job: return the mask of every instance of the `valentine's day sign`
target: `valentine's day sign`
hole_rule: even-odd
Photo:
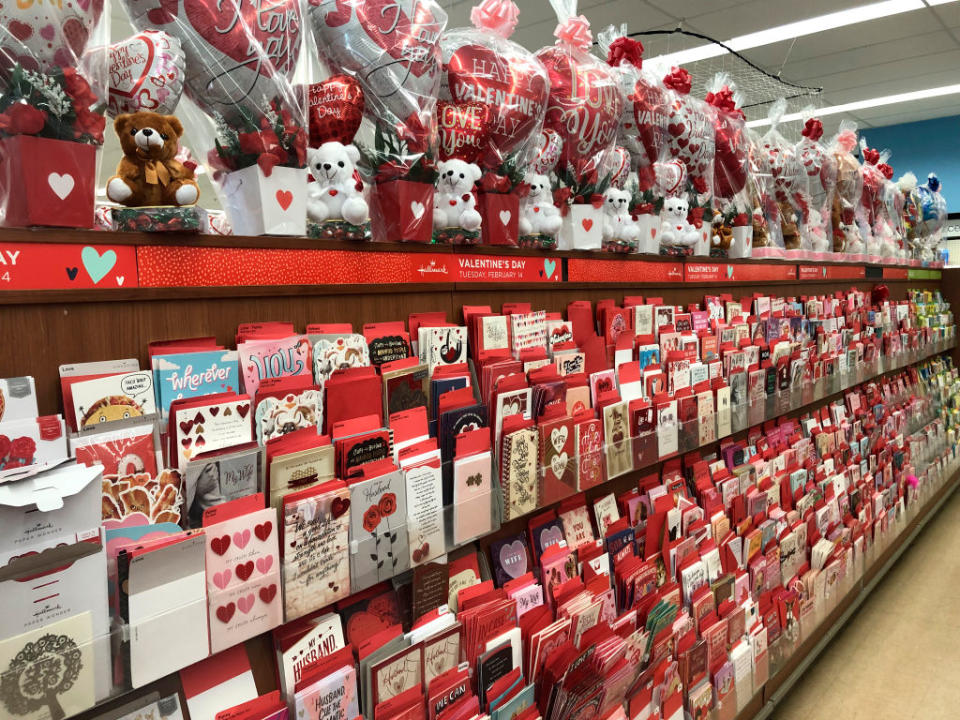
[[[660,262],[640,260],[570,258],[567,262],[567,278],[569,282],[607,282],[614,283],[627,282],[631,283],[654,282],[682,282],[684,275],[682,262]]]
[[[850,279],[865,279],[866,272],[864,266],[831,266],[809,265],[800,265],[798,268],[798,276],[800,280],[827,280]]]
[[[19,62],[27,69],[48,72],[56,68],[77,67],[92,33],[96,27],[104,7],[103,0],[76,0],[69,2],[44,2],[40,0],[19,0],[0,4],[0,24],[5,30],[0,37],[0,53],[3,57],[5,67]]]
[[[61,244],[0,243],[0,290],[109,289],[136,287],[138,283],[136,248],[128,246]]]
[[[478,255],[453,255],[456,266],[457,275],[455,279],[460,282],[560,282],[562,278],[562,260],[553,258],[510,256]]]
[[[725,282],[776,281],[797,280],[797,266],[793,264],[735,264],[688,261],[684,267],[685,282]]]

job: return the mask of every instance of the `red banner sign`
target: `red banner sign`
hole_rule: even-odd
[[[865,279],[866,274],[864,265],[799,265],[799,280],[852,280]]]
[[[909,269],[904,267],[883,267],[883,279],[888,280],[909,280]]]
[[[572,282],[589,282],[608,283],[626,282],[633,283],[656,282],[683,282],[683,263],[674,261],[663,262],[617,258],[602,259],[572,258],[567,260],[567,281]]]
[[[143,246],[138,249],[141,286],[146,287],[205,287],[287,285],[437,283],[468,282],[555,282],[562,280],[562,265],[559,259],[523,256],[471,255],[465,254],[335,250],[190,247],[174,246]]]
[[[758,281],[779,281],[794,280],[798,277],[796,265],[791,263],[775,264],[739,264],[716,262],[700,262],[692,258],[688,258],[684,267],[685,282],[727,282],[732,283]]]
[[[138,287],[136,247],[130,246],[64,244],[0,243],[0,290],[55,290],[112,289]]]

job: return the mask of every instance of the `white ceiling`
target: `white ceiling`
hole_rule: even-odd
[[[960,77],[960,2],[954,2],[744,51],[743,55],[757,66],[794,84],[824,88],[818,104],[824,106],[956,83]],[[867,0],[581,0],[578,10],[590,20],[594,33],[611,23],[627,22],[630,32],[681,28],[723,41],[741,35],[865,4]],[[960,99],[956,95],[903,105],[893,105],[824,119],[829,132],[844,118],[854,119],[860,128],[865,128],[960,114]],[[513,39],[533,51],[552,42],[556,19],[547,0],[517,0],[521,13]],[[702,41],[675,35],[643,37],[646,58],[696,45]],[[449,28],[469,24],[469,12],[475,0],[438,0],[450,16]],[[736,62],[715,59],[687,67],[696,74],[699,69],[712,75],[718,65],[727,65],[735,75],[740,67]]]

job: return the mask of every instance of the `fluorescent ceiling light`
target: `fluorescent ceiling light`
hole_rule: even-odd
[[[886,0],[847,9],[791,23],[736,37],[724,42],[727,47],[738,52],[829,30],[858,24],[936,5],[947,4],[956,0]],[[714,43],[704,45],[660,56],[656,59],[662,63],[677,66],[727,54],[726,49]]]
[[[956,94],[960,94],[960,84],[946,86],[879,97],[826,107],[816,110],[815,114],[819,117],[856,111],[870,108],[916,101],[936,97]],[[769,119],[764,118],[747,122],[747,127],[762,127],[770,124]],[[799,120],[803,118],[803,114],[798,112],[784,115],[780,123]]]

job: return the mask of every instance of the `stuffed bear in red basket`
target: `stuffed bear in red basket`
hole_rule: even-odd
[[[199,196],[199,189],[192,170],[175,159],[178,151],[178,140],[184,131],[178,117],[143,111],[137,113],[120,115],[115,118],[114,128],[118,135],[125,155],[118,165],[116,173],[107,183],[107,195],[110,200],[131,207],[156,206],[180,206],[196,204]]]

